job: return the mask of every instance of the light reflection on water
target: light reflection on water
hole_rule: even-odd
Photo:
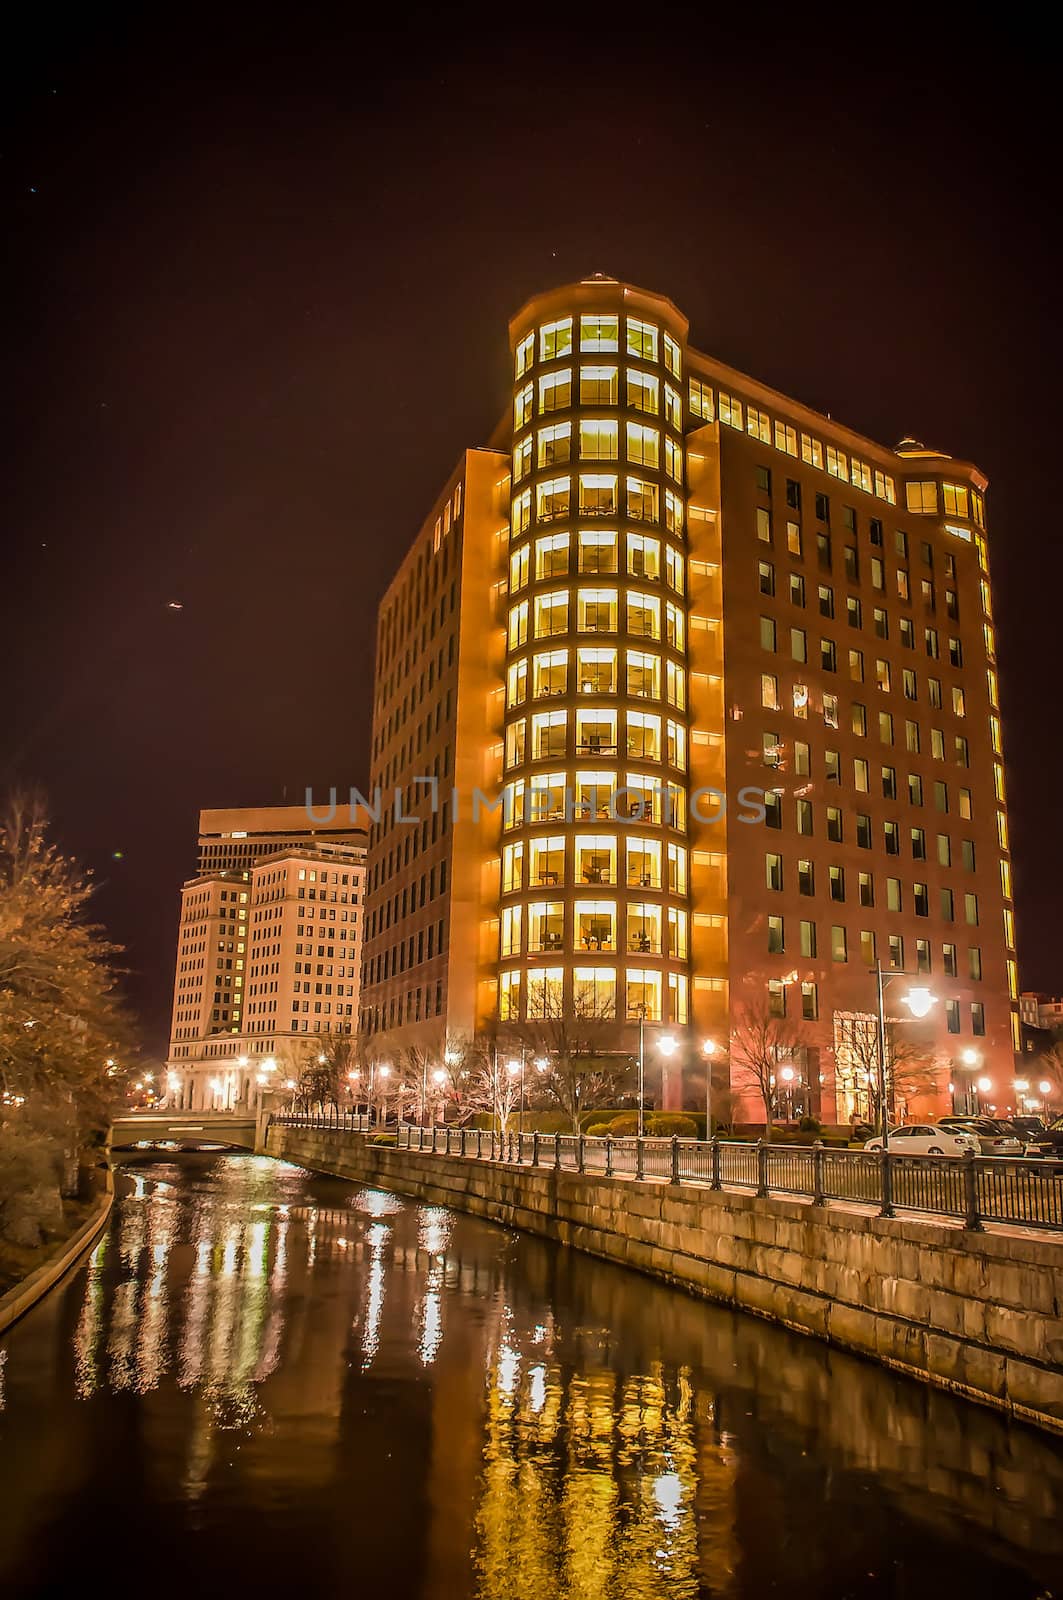
[[[700,1596],[928,1596],[950,1589],[1007,1600],[1063,1593],[1063,1458],[1053,1441],[751,1320],[728,1315],[623,1272],[471,1219],[250,1156],[211,1156],[133,1166],[109,1230],[79,1272],[7,1336],[0,1364],[0,1591],[7,1597],[54,1594],[78,1581],[83,1542],[103,1534],[121,1547],[123,1570],[150,1569],[154,1596],[183,1595],[209,1571],[211,1593],[232,1585],[327,1595],[343,1589],[440,1600],[680,1600]]]

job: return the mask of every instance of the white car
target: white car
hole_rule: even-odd
[[[913,1155],[961,1156],[970,1151],[977,1155],[980,1150],[979,1140],[973,1134],[938,1125],[912,1124],[893,1129],[889,1134],[889,1149],[891,1153]],[[880,1136],[867,1141],[863,1146],[864,1150],[880,1151],[884,1145]]]

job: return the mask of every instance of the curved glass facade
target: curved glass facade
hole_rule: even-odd
[[[503,764],[506,801],[501,838],[499,1014],[501,1021],[583,1018],[688,1022],[690,910],[686,804],[689,750],[683,414],[684,323],[660,303],[605,283],[585,286],[567,305],[550,295],[527,306],[513,328],[513,434]]]

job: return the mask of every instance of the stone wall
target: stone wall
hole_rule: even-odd
[[[1002,1231],[973,1234],[940,1222],[891,1219],[749,1194],[462,1159],[374,1145],[357,1135],[273,1125],[267,1134],[267,1153],[319,1171],[386,1188],[428,1203],[450,1206],[591,1253],[880,1361],[890,1367],[1063,1432],[1063,1239]]]

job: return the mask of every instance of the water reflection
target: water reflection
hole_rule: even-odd
[[[935,1596],[946,1586],[1003,1600],[1049,1595],[1063,1564],[1063,1461],[1056,1442],[756,1322],[729,1315],[598,1263],[448,1212],[243,1155],[133,1167],[109,1231],[80,1272],[9,1335],[0,1357],[0,1588],[8,1596],[53,1594],[79,1577],[78,1540],[103,1526],[121,1541],[127,1565],[147,1564],[156,1596],[185,1595],[208,1563],[214,1592],[230,1584],[325,1595],[340,1589],[457,1600],[683,1600],[694,1596]]]

